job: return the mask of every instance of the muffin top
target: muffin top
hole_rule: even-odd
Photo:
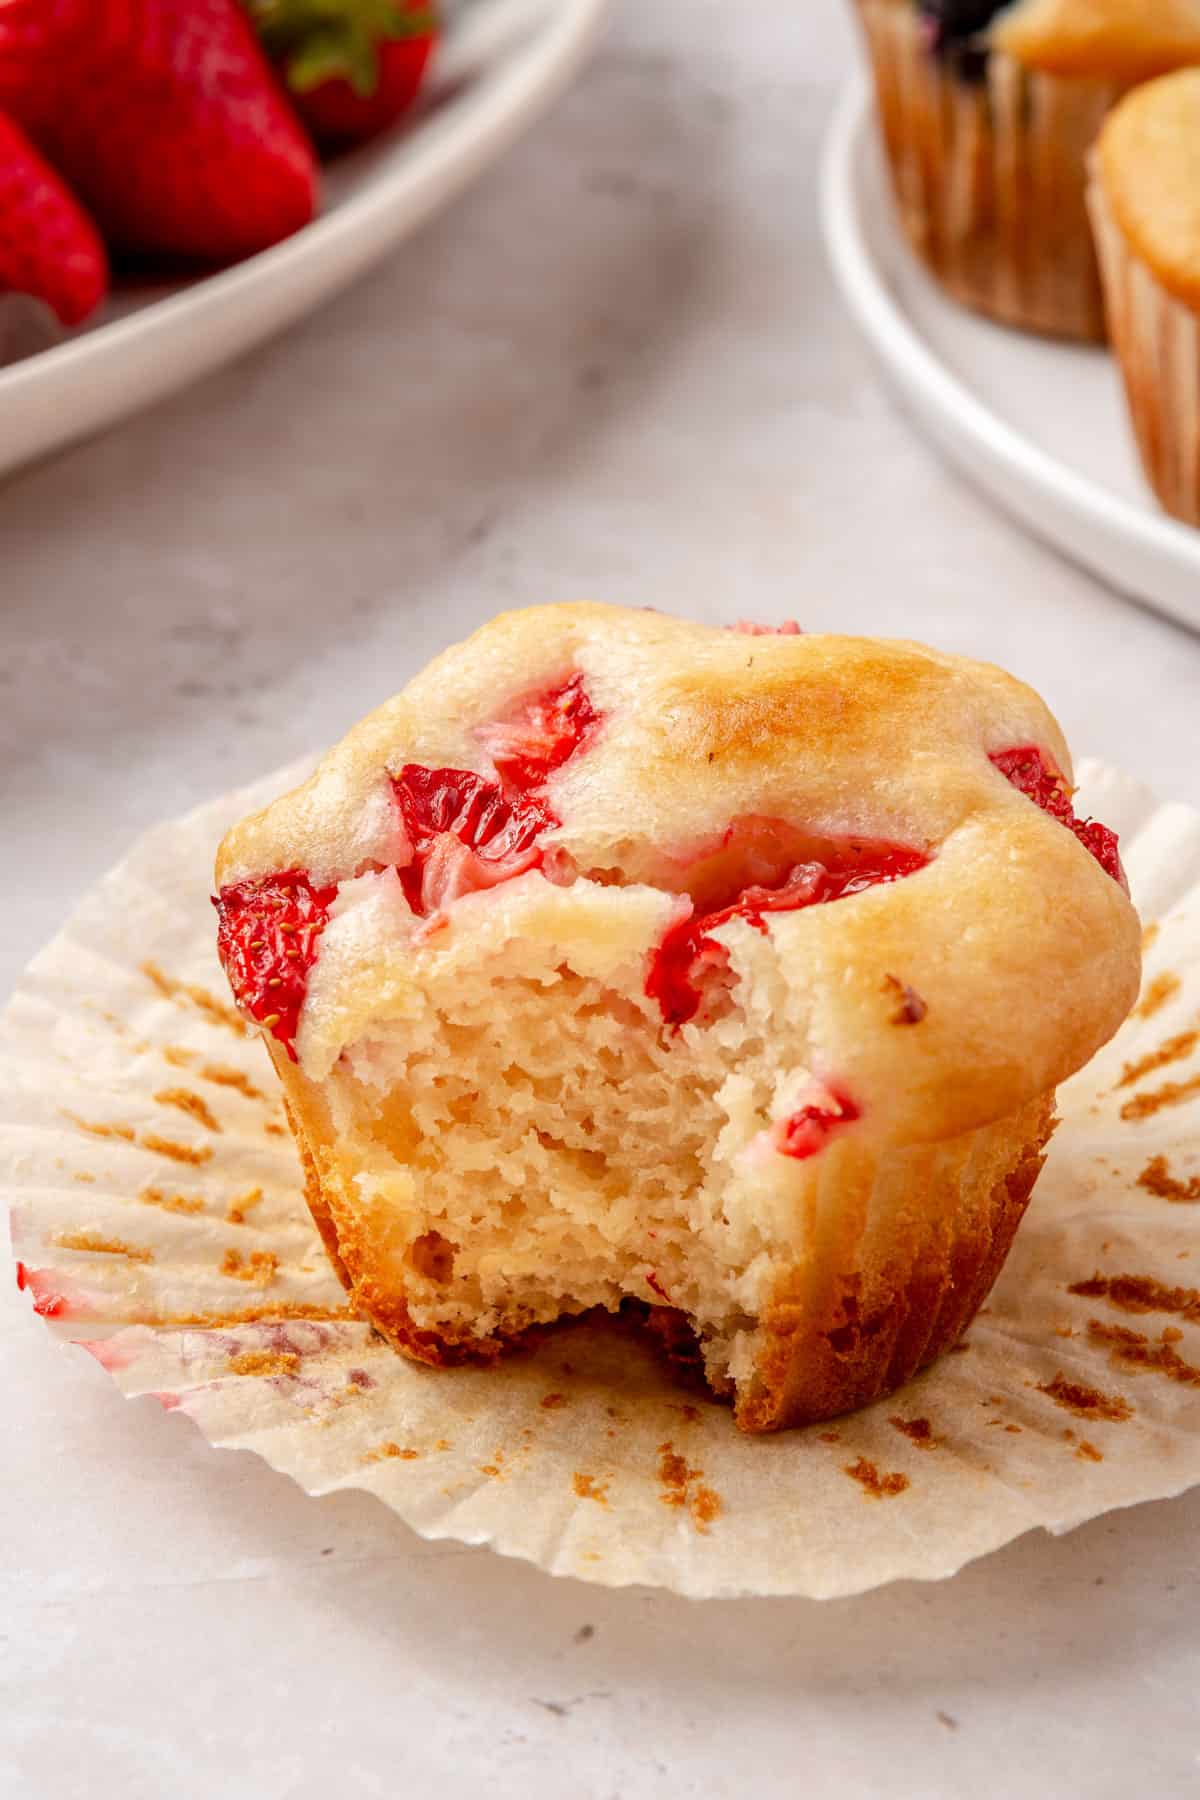
[[[507,614],[445,654],[331,752],[310,782],[230,833],[218,858],[222,956],[242,1008],[306,1065],[307,981],[327,920],[353,905],[362,885],[388,888],[390,933],[363,958],[446,956],[467,931],[510,931],[532,906],[539,934],[608,931],[621,908],[643,920],[646,989],[669,1030],[701,1029],[712,946],[740,945],[748,968],[770,943],[828,1062],[880,1097],[876,1112],[918,1139],[967,1130],[1044,1092],[1082,1064],[1119,1023],[1137,993],[1139,933],[1110,831],[1073,815],[1068,750],[1039,696],[998,669],[908,643],[823,635],[744,635],[650,612],[578,604]]]
[[[1133,252],[1168,291],[1195,311],[1200,311],[1200,69],[1181,71],[1142,86],[1127,96],[1106,120],[1092,165],[1114,219]]]
[[[1029,67],[1048,74],[1122,82],[1143,81],[1200,61],[1200,0],[1018,0],[997,10],[987,41]]]

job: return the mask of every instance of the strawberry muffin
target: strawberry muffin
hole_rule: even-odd
[[[1086,155],[1112,103],[1134,84],[1200,60],[1200,0],[950,0],[856,0],[875,76],[882,127],[902,223],[914,248],[954,298],[1003,322],[1070,339],[1103,340],[1105,315],[1085,204]]]
[[[402,1353],[434,1365],[487,1360],[563,1317],[633,1306],[694,1345],[713,1390],[732,1398],[739,1427],[758,1432],[824,1418],[885,1394],[954,1343],[992,1286],[1029,1198],[1053,1119],[1054,1090],[1118,1028],[1139,987],[1139,933],[1111,831],[1074,816],[1067,745],[1039,697],[998,670],[903,642],[718,630],[655,614],[576,604],[508,614],[446,653],[332,751],[309,782],[230,832],[217,859],[219,949],[239,1005],[261,1027],[288,1101],[315,1220],[357,1307]]]

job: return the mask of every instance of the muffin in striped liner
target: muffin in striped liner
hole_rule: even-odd
[[[1086,157],[1108,112],[1130,86],[1200,59],[1200,6],[1193,0],[1163,0],[1149,8],[1129,0],[960,0],[856,0],[875,79],[882,130],[902,224],[909,241],[946,290],[962,303],[1009,325],[1069,339],[1100,342],[1105,336],[1103,300],[1086,205]]]
[[[1200,526],[1200,71],[1183,71],[1144,86],[1124,100],[1108,120],[1093,159],[1089,200],[1104,283],[1113,347],[1120,361],[1131,418],[1145,472],[1165,510],[1187,523]]]
[[[107,1404],[102,1370],[125,1396],[153,1396],[214,1445],[248,1451],[313,1494],[370,1493],[423,1538],[482,1545],[591,1584],[648,1584],[686,1595],[851,1595],[897,1578],[938,1580],[1034,1527],[1058,1533],[1115,1508],[1176,1494],[1200,1479],[1200,1296],[1195,1273],[1200,1097],[1200,814],[1155,800],[1116,772],[1085,763],[1075,806],[1119,830],[1132,893],[1148,925],[1145,984],[1134,1014],[1093,1061],[1058,1090],[1059,1123],[1033,1200],[996,1287],[962,1344],[903,1391],[828,1425],[755,1437],[736,1430],[729,1407],[678,1379],[618,1323],[577,1322],[497,1366],[433,1371],[396,1354],[353,1307],[320,1248],[269,1059],[258,1034],[223,995],[208,896],[213,850],[227,828],[310,772],[293,768],[157,828],[96,886],[20,980],[0,1024],[0,1188],[9,1207],[22,1310],[30,1383],[42,1382],[48,1337],[62,1348],[53,1387]],[[200,1454],[182,1429],[150,1435],[146,1478],[168,1494],[174,1457]],[[238,1476],[224,1518],[252,1493],[269,1508],[273,1489],[244,1457],[218,1459]]]
[[[446,652],[330,752],[314,780],[233,829],[218,854],[219,950],[239,1008],[262,1032],[280,1080],[316,1224],[356,1306],[403,1355],[440,1368],[493,1363],[568,1318],[632,1313],[689,1357],[748,1433],[828,1419],[891,1392],[958,1342],[1000,1272],[1043,1162],[1057,1087],[1115,1033],[1137,995],[1140,938],[1112,831],[1072,811],[1069,749],[1041,699],[998,669],[908,643],[820,634],[747,636],[654,613],[580,603],[507,613]]]

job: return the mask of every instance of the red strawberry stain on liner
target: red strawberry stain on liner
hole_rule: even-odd
[[[727,965],[727,953],[711,933],[732,919],[740,918],[765,935],[767,916],[846,899],[871,887],[902,879],[928,865],[927,854],[899,845],[855,839],[838,848],[831,860],[798,863],[778,887],[753,886],[732,892],[724,902],[688,917],[669,929],[652,956],[645,992],[660,1005],[665,1022],[677,1027],[693,1019],[702,1000],[702,980],[707,970]]]
[[[1097,821],[1077,818],[1072,802],[1072,792],[1065,778],[1050,759],[1037,746],[1022,746],[989,755],[989,760],[1011,784],[1073,833],[1111,878],[1128,891],[1128,885],[1120,859],[1118,834]]]
[[[86,1305],[54,1269],[33,1268],[18,1260],[15,1265],[16,1283],[19,1291],[29,1291],[32,1297],[34,1312],[45,1319],[71,1319],[86,1313]]]
[[[410,908],[427,919],[461,894],[495,886],[543,865],[542,837],[560,821],[538,789],[591,737],[602,722],[577,672],[558,685],[521,700],[508,718],[485,726],[480,733],[496,768],[495,781],[468,770],[408,764],[390,779],[412,851],[409,863],[396,869]],[[218,953],[240,1008],[281,1043],[296,1062],[294,1041],[311,971],[338,886],[316,887],[305,870],[296,869],[224,887],[214,902],[219,914]]]
[[[137,1360],[138,1352],[134,1346],[117,1335],[109,1338],[75,1340],[79,1347],[87,1352],[108,1374],[117,1374],[128,1368]]]

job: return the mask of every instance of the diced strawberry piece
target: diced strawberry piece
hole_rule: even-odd
[[[503,758],[501,780],[490,780],[469,770],[408,764],[391,781],[411,850],[410,861],[396,871],[412,912],[437,924],[436,916],[462,895],[494,887],[543,865],[543,835],[560,822],[545,799],[532,792],[577,749],[598,719],[577,676],[525,705],[506,729],[518,735],[511,755]],[[216,902],[219,914],[218,950],[237,1001],[245,1012],[282,1042],[295,1061],[294,1039],[312,965],[337,887],[316,888],[303,870],[296,869],[224,888]],[[558,859],[552,872],[557,879],[568,879],[568,858]]]
[[[1063,776],[1038,747],[1024,746],[993,754],[989,759],[1011,784],[1070,830],[1110,876],[1128,891],[1128,885],[1120,859],[1118,835],[1109,828],[1094,820],[1079,820],[1075,813],[1070,789]]]
[[[407,764],[393,782],[408,835],[415,848],[422,848],[439,834],[452,833],[471,848],[488,851],[498,858],[527,849],[548,825],[555,822],[546,804],[532,799],[513,803],[501,793],[498,785],[470,771]]]
[[[219,915],[218,952],[239,1007],[280,1041],[295,1062],[294,1040],[306,991],[309,971],[317,959],[320,937],[337,890],[335,885],[317,888],[303,871],[293,870],[224,887],[214,903]]]
[[[924,853],[888,843],[853,840],[839,847],[833,859],[796,864],[778,887],[752,886],[734,891],[727,900],[681,921],[667,931],[652,957],[645,990],[649,997],[658,1001],[666,1022],[677,1026],[693,1018],[701,1005],[703,978],[716,961],[720,965],[728,961],[723,948],[711,935],[717,928],[737,916],[764,933],[767,914],[792,911],[853,896],[873,886],[901,879],[924,867],[929,859]]]
[[[798,636],[804,634],[797,621],[789,619],[776,626],[757,623],[749,620],[737,620],[731,628],[734,632],[752,636],[778,635],[783,636]]]
[[[412,910],[427,917],[464,894],[498,885],[543,864],[542,836],[560,821],[537,789],[578,750],[600,720],[577,673],[557,687],[524,700],[507,719],[488,724],[477,733],[495,764],[498,779],[493,781],[467,770],[407,764],[392,783],[414,853],[412,863],[398,872]]]
[[[509,800],[497,784],[469,771],[408,764],[392,782],[414,853],[412,862],[398,873],[413,912],[426,916],[465,893],[498,884],[541,864],[540,835],[558,821],[545,803],[533,798]]]
[[[577,673],[558,687],[523,701],[510,718],[485,725],[478,735],[492,759],[506,795],[525,794],[544,785],[550,775],[575,754],[600,720],[585,690],[582,675]]]
[[[779,1153],[796,1160],[805,1160],[822,1151],[834,1129],[859,1119],[859,1109],[848,1096],[831,1088],[822,1087],[814,1090],[812,1098],[775,1126],[775,1145]]]
[[[407,869],[400,871],[400,877],[413,912],[430,918],[464,895],[498,886],[541,865],[541,850],[533,843],[524,849],[495,857],[471,848],[451,833],[445,833],[432,840],[428,850]]]

